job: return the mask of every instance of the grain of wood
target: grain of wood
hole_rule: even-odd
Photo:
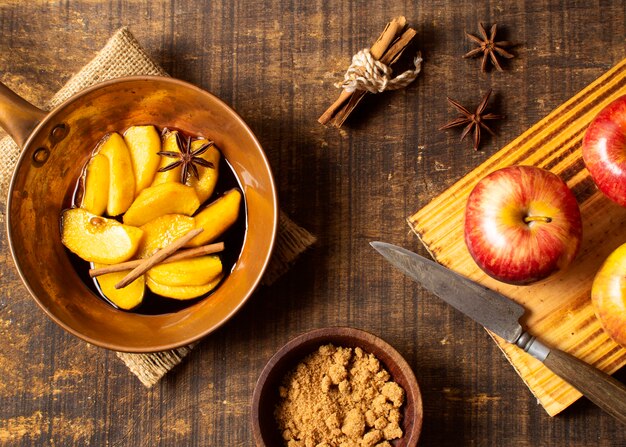
[[[8,252],[3,221],[0,230],[0,432],[19,418],[31,418],[34,436],[17,434],[14,441],[0,441],[1,446],[239,446],[252,446],[248,407],[254,384],[265,363],[285,341],[306,330],[331,325],[350,325],[378,334],[401,352],[414,369],[424,395],[425,423],[419,446],[614,446],[626,443],[624,429],[586,401],[579,401],[558,418],[548,418],[483,330],[396,273],[373,253],[367,242],[379,238],[426,253],[406,226],[405,217],[424,205],[623,58],[626,16],[621,2],[573,2],[564,0],[496,1],[370,2],[367,15],[355,2],[289,1],[87,0],[42,2],[0,1],[0,79],[40,106],[100,49],[114,30],[125,24],[167,73],[205,88],[232,105],[256,133],[274,170],[283,210],[318,237],[317,246],[272,286],[258,291],[231,322],[196,347],[183,364],[148,392],[113,354],[89,346],[50,323],[22,287]],[[401,14],[418,30],[417,44],[426,59],[418,82],[401,92],[391,92],[363,103],[341,132],[321,127],[315,119],[336,97],[332,84],[340,79],[353,53],[371,44],[372,32]],[[435,130],[450,118],[445,95],[470,103],[488,88],[494,87],[494,110],[509,117],[496,128],[498,137],[484,139],[483,152],[475,152],[454,134]],[[476,31],[479,21],[499,23],[499,37],[519,43],[504,73],[480,74],[480,61],[460,59],[472,46],[463,33]],[[0,197],[0,220],[4,219],[5,197]],[[85,436],[74,440],[74,430]]]
[[[626,210],[616,205],[598,191],[580,190],[579,185],[592,182],[582,162],[581,144],[584,131],[595,115],[614,99],[626,93],[626,58],[612,69],[464,177],[449,189],[408,219],[409,224],[438,262],[491,288],[498,290],[526,307],[527,311],[525,322],[528,330],[551,346],[561,349],[609,373],[613,373],[626,363],[626,350],[618,347],[602,329],[594,314],[590,299],[591,284],[600,264],[610,252],[624,242],[626,235],[622,230],[626,224]],[[467,198],[477,182],[491,171],[514,164],[533,165],[549,169],[560,176],[576,194],[581,210],[584,238],[580,254],[571,268],[537,284],[523,287],[505,285],[487,276],[473,261],[464,243],[463,230],[463,214]],[[530,389],[550,415],[558,414],[582,395],[535,359],[516,347],[494,336],[496,341]]]

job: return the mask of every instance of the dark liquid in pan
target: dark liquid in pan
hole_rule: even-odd
[[[242,201],[238,219],[223,235],[213,242],[223,241],[225,245],[225,250],[218,254],[222,263],[224,275],[223,281],[233,269],[241,253],[247,229],[245,195]],[[219,288],[219,285],[206,295],[197,298],[185,300],[179,300],[163,297],[152,292],[146,284],[144,298],[141,304],[128,312],[150,315],[155,315],[175,312],[188,307],[206,298]],[[220,160],[218,180],[213,194],[206,202],[202,204],[197,212],[201,210],[208,204],[222,196],[224,192],[234,188],[239,189],[243,194],[243,189],[233,169],[226,159],[222,156]],[[102,294],[96,280],[89,276],[88,271],[91,267],[90,263],[82,259],[66,248],[68,255],[79,276],[86,285],[98,296],[114,307],[117,307]],[[74,194],[73,203],[68,206],[79,206],[76,199],[80,194]],[[80,192],[82,188],[80,178],[76,187],[76,191]],[[186,141],[188,135],[179,130]]]

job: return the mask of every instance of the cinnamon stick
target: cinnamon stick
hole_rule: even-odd
[[[114,287],[118,289],[125,287],[154,266],[170,256],[177,250],[203,231],[202,227],[190,231],[185,235],[179,238],[171,244],[158,251],[149,258],[142,260],[141,264],[136,267],[118,283]]]
[[[396,39],[379,60],[386,65],[391,65],[397,61],[416,35],[417,33],[414,29],[408,28],[403,32],[401,36]],[[334,116],[327,123],[335,127],[341,127],[350,114],[368,92],[363,90],[357,90],[351,94],[350,100],[346,103],[342,104],[335,112]]]
[[[373,58],[377,60],[380,60],[389,47],[406,25],[406,19],[403,15],[395,18],[387,24],[385,28],[374,44],[370,47],[370,52]],[[324,125],[327,125],[335,115],[349,99],[353,97],[356,92],[350,93],[342,89],[342,91],[338,99],[318,118],[318,122]]]
[[[197,257],[204,255],[220,252],[224,250],[224,242],[219,242],[221,243],[210,244],[190,249],[178,251],[164,260],[161,264],[164,264],[186,259]],[[138,259],[104,267],[90,269],[89,272],[90,277],[94,278],[105,274],[130,270],[142,264],[143,259]]]

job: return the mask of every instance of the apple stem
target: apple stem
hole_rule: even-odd
[[[545,216],[528,216],[524,217],[524,223],[529,223],[534,221],[538,221],[548,223],[552,222],[552,218]]]

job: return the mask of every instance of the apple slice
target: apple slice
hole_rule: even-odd
[[[190,241],[186,246],[198,246],[203,245],[214,240],[222,234],[237,221],[239,213],[242,195],[238,189],[233,189],[228,191],[221,197],[210,204],[195,216],[196,224],[196,228],[202,228],[204,231]]]
[[[129,272],[129,271],[117,272],[105,274],[95,278],[103,295],[120,309],[130,310],[136,307],[142,303],[145,293],[145,275],[141,276],[127,286],[119,289],[115,289],[115,284],[119,283]],[[94,263],[94,268],[106,267],[106,264]]]
[[[103,215],[108,205],[110,169],[107,157],[101,154],[97,154],[90,159],[85,174],[83,195],[80,207],[96,215]]]
[[[190,216],[197,210],[200,205],[197,195],[192,187],[175,182],[168,182],[146,188],[140,193],[127,211],[123,218],[124,223],[130,225],[139,226],[143,225],[156,218],[168,214],[182,214]]]
[[[149,276],[145,282],[152,292],[165,297],[181,300],[193,299],[205,295],[214,289],[219,284],[222,279],[223,275],[220,275],[206,285],[198,286],[167,286],[154,281]]]
[[[155,127],[151,125],[145,126],[131,126],[124,134],[124,139],[129,151],[132,163],[135,180],[135,197],[144,189],[151,185],[161,161],[161,157],[157,154],[161,149],[161,138]]]
[[[196,258],[186,259],[158,265],[148,270],[147,276],[154,281],[160,284],[168,286],[199,286],[206,285],[222,273],[222,264],[218,256],[202,256]]]
[[[144,236],[136,254],[136,258],[146,258],[154,254],[160,249],[165,247],[195,228],[195,218],[181,214],[168,214],[159,217],[139,227],[144,231]]]
[[[170,182],[176,182],[180,183],[181,172],[182,166],[177,167],[164,172],[158,172],[155,174],[152,186]],[[163,139],[162,152],[172,152],[179,153],[181,152],[178,144],[177,137],[178,131],[169,131],[164,135]],[[158,169],[162,169],[175,162],[177,159],[164,156],[160,156],[160,163]]]
[[[135,182],[130,155],[123,138],[117,133],[111,133],[104,137],[98,152],[108,158],[110,168],[109,181],[109,190],[107,208],[107,214],[110,216],[116,216],[125,212],[133,202],[135,187]]]
[[[113,219],[108,219],[91,213],[81,208],[67,209],[61,215],[61,233],[62,243],[71,251],[86,261],[107,264],[115,264],[123,262],[131,258],[136,252],[144,232],[138,228],[120,223]]]
[[[219,150],[213,144],[206,152],[200,155],[200,157],[213,165],[213,167],[206,167],[197,165],[198,173],[198,179],[193,175],[189,175],[186,185],[194,187],[201,203],[203,203],[213,194],[218,178],[219,163],[221,154]],[[206,139],[192,141],[191,146],[192,152],[200,148],[204,145],[210,142]]]

